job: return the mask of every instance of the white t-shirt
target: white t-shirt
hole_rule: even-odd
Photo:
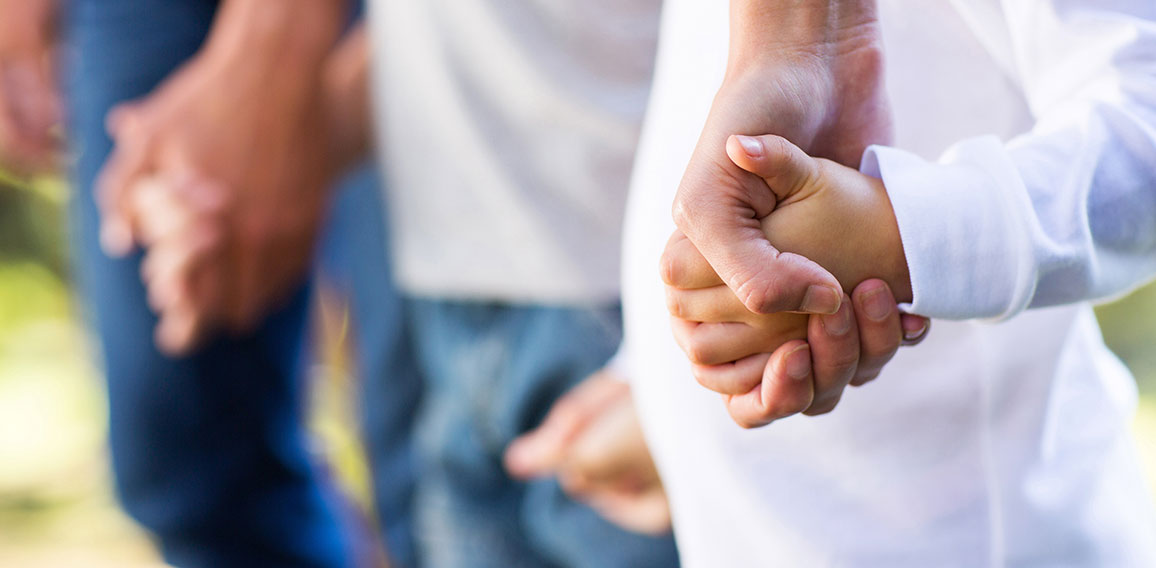
[[[660,0],[376,0],[369,5],[374,48],[374,81],[380,155],[386,176],[397,278],[402,289],[410,294],[465,299],[584,304],[618,301],[622,218],[633,158],[650,87],[656,45]]]
[[[733,424],[718,396],[698,386],[671,335],[656,263],[673,228],[669,208],[723,75],[727,46],[727,2],[666,0],[653,96],[639,151],[627,213],[623,266],[627,335],[619,363],[633,379],[639,412],[672,502],[677,538],[686,566],[1156,566],[1156,519],[1128,430],[1136,402],[1135,381],[1104,345],[1088,304],[1023,311],[1026,307],[1069,303],[1127,289],[1153,273],[1156,262],[1156,28],[1156,2],[1079,0],[880,0],[881,18],[888,61],[887,81],[897,127],[896,148],[873,148],[864,160],[864,171],[881,175],[894,202],[914,282],[914,312],[955,319],[1019,315],[1003,323],[938,320],[922,346],[902,350],[874,383],[847,392],[835,412],[818,418],[794,417],[748,432]]]

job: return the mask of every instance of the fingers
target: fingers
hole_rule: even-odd
[[[183,304],[172,307],[161,314],[154,335],[154,341],[161,352],[173,357],[181,357],[191,352],[205,334],[205,322],[192,307]]]
[[[725,322],[741,322],[753,320],[756,316],[747,309],[730,288],[723,286],[695,289],[679,289],[667,286],[666,291],[667,309],[671,316],[688,321],[716,323]]]
[[[142,279],[146,285],[149,306],[158,314],[159,320],[155,335],[158,348],[170,355],[179,356],[190,352],[206,337],[208,332],[220,319],[220,301],[224,292],[222,278],[227,274],[222,267],[223,234],[220,224],[221,201],[215,196],[203,195],[204,184],[188,176],[178,178],[151,176],[135,182],[128,195],[132,213],[137,220],[140,242],[147,247],[141,270]]]
[[[681,289],[689,289],[706,288],[725,284],[690,240],[680,231],[676,230],[669,240],[660,262],[662,278],[666,285]]]
[[[692,364],[704,366],[718,365],[735,361],[757,353],[767,352],[791,337],[770,336],[762,330],[740,323],[700,323],[681,320],[674,318],[671,324],[676,341],[683,350]]]
[[[141,245],[147,246],[174,239],[175,237],[189,233],[192,227],[199,219],[199,214],[169,184],[157,177],[152,176],[139,178],[129,190],[127,198],[133,217],[137,219],[139,241]]]
[[[922,317],[909,314],[901,314],[900,318],[904,336],[903,345],[908,346],[914,346],[919,344],[925,339],[930,328],[930,320]]]
[[[809,186],[819,173],[816,161],[799,148],[782,137],[771,135],[755,137],[738,135],[730,137],[727,142],[727,153],[735,165],[762,178],[774,193],[777,201],[784,201]]]
[[[764,373],[771,357],[771,353],[759,353],[738,360],[734,362],[708,366],[704,365],[693,365],[692,370],[695,377],[699,384],[708,389],[726,395],[742,395],[750,392],[762,382]]]
[[[727,159],[704,166],[697,163],[705,160],[696,156],[684,177],[674,204],[673,214],[676,224],[750,311],[761,314],[789,311],[830,314],[836,312],[843,295],[840,284],[826,269],[800,255],[780,252],[766,239],[759,220],[773,211],[776,202],[774,194],[765,181],[743,171]],[[758,157],[749,157],[748,161],[755,163],[771,159],[765,154]]]
[[[825,414],[833,410],[839,402],[845,388],[855,376],[860,358],[860,341],[856,325],[854,310],[848,297],[841,306],[839,312],[830,316],[811,316],[809,324],[808,341],[812,350],[812,362],[814,378],[814,396],[811,406],[803,413],[810,416]]]
[[[135,126],[137,119],[130,109],[117,107],[110,116],[108,126],[110,133],[116,140],[116,146],[97,178],[96,187],[96,199],[102,216],[100,238],[102,247],[108,255],[115,257],[124,256],[131,252],[136,240],[135,219],[131,210],[130,191],[136,179],[146,174],[150,166],[151,152],[149,141],[138,134],[142,129]]]
[[[728,412],[736,423],[744,428],[755,428],[765,426],[777,420],[802,412],[811,406],[814,397],[811,362],[811,350],[805,341],[797,340],[785,344],[772,353],[761,382],[749,392],[739,395],[723,395]]]
[[[672,524],[670,506],[665,491],[660,485],[653,489],[640,494],[634,493],[628,494],[612,493],[587,496],[585,500],[595,511],[611,522],[633,532],[655,536],[669,534]]]
[[[513,475],[522,479],[548,475],[557,470],[569,451],[572,443],[608,403],[629,394],[629,385],[603,374],[596,374],[579,385],[556,402],[541,425],[513,441],[504,454],[504,466]]]
[[[860,364],[852,384],[856,386],[862,385],[876,378],[882,369],[892,358],[899,348],[903,335],[897,304],[888,285],[883,280],[873,279],[864,282],[857,286],[852,295],[852,299],[858,324],[861,349]]]

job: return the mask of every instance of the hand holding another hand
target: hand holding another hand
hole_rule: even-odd
[[[187,353],[215,333],[246,334],[291,294],[306,276],[322,221],[327,212],[329,186],[347,160],[338,150],[357,145],[349,133],[337,134],[331,101],[323,79],[324,64],[335,40],[323,30],[339,28],[340,5],[316,2],[272,7],[250,4],[226,5],[204,49],[147,98],[115,108],[106,121],[116,146],[97,182],[97,196],[102,214],[101,243],[111,256],[125,256],[137,244],[147,249],[142,268],[150,305],[160,316],[155,340],[163,351],[176,355]],[[308,14],[329,22],[328,27],[308,18]],[[268,16],[275,25],[254,23]],[[342,92],[355,93],[355,86],[342,86]]]
[[[903,250],[886,192],[879,181],[830,161],[811,158],[781,137],[732,137],[725,148],[734,165],[757,176],[776,203],[772,213],[759,220],[760,234],[778,249],[812,259],[838,276],[841,285],[854,291],[833,315],[809,315],[796,313],[758,314],[751,312],[727,286],[695,246],[679,232],[672,237],[663,256],[662,271],[676,339],[692,361],[697,381],[722,395],[734,420],[745,428],[761,426],[796,413],[819,414],[833,411],[847,385],[859,386],[875,378],[904,341],[918,342],[927,329],[926,319],[899,314],[896,300],[909,301],[911,294]]]

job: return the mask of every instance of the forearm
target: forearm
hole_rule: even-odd
[[[330,146],[338,169],[344,169],[366,158],[372,145],[372,117],[369,83],[370,65],[370,49],[368,33],[363,22],[349,32],[330,56],[323,72],[324,105],[329,115],[328,121],[331,126]]]
[[[868,34],[862,33],[864,27],[877,26],[876,0],[732,0],[730,7],[731,32],[730,37],[730,68],[734,69],[776,58],[804,54],[824,56],[855,48]]]
[[[348,9],[347,2],[340,0],[279,0],[272,2],[261,0],[226,0],[218,12],[206,49],[209,54],[230,58],[242,58],[255,64],[287,66],[279,70],[289,73],[318,69],[340,36]]]

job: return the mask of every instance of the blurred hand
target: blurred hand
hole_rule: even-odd
[[[206,48],[144,100],[119,106],[110,113],[107,126],[116,146],[97,182],[98,199],[102,212],[101,244],[111,256],[125,255],[137,244],[147,247],[141,275],[148,287],[150,304],[161,316],[155,336],[159,347],[170,354],[185,354],[215,332],[247,333],[304,280],[328,201],[327,188],[339,169],[329,136],[320,79],[321,63],[333,42],[311,45],[264,44],[266,51],[251,49],[221,31],[219,23]]]
[[[664,534],[670,530],[670,511],[665,492],[638,422],[629,385],[611,375],[609,371],[602,371],[583,382],[557,401],[541,425],[513,442],[505,452],[506,469],[516,477],[524,479],[557,476],[564,490],[577,500],[587,503],[607,519],[629,530],[646,534]]]
[[[61,147],[61,138],[55,130],[61,123],[61,103],[56,81],[57,0],[0,0],[0,163],[19,174],[41,173],[53,169],[57,164]]]

